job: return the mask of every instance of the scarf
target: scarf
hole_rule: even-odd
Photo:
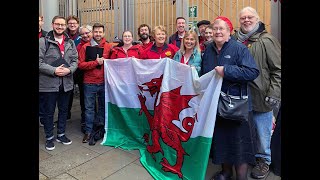
[[[242,43],[248,39],[249,39],[249,37],[255,33],[259,28],[260,24],[260,22],[258,22],[254,28],[249,32],[245,34],[245,33],[242,32],[241,27],[240,30],[237,32],[238,38],[237,42],[238,41]]]

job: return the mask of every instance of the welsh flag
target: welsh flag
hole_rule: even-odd
[[[154,178],[158,180],[179,179],[200,180],[205,178],[215,121],[217,105],[222,82],[222,78],[213,71],[210,72],[199,78],[195,69],[167,58],[161,59],[141,60],[134,58],[123,58],[112,60],[106,60],[104,64],[105,70],[105,90],[106,119],[105,128],[106,132],[103,140],[101,144],[104,145],[118,147],[128,150],[133,150],[138,149],[141,155],[140,162]]]

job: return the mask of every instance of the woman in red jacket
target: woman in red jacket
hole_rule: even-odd
[[[156,59],[165,58],[167,57],[173,59],[173,57],[178,50],[180,49],[176,47],[176,46],[172,44],[168,44],[165,42],[167,37],[167,32],[165,28],[165,27],[160,25],[155,27],[152,32],[152,35],[155,41],[155,42],[151,47],[144,50],[141,54],[141,59]]]
[[[113,47],[112,51],[111,49],[111,54],[110,59],[113,59],[131,57],[140,58],[140,51],[142,51],[140,45],[132,45],[133,40],[133,36],[132,32],[128,31],[124,31],[122,35],[123,44],[124,44],[123,46],[119,47]]]

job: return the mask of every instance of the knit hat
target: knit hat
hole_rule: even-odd
[[[206,20],[202,20],[198,22],[197,25],[198,29],[201,25],[210,25],[210,21]]]
[[[222,16],[218,16],[215,20],[214,18],[214,21],[218,19],[220,19],[226,22],[229,27],[231,33],[233,29],[233,26],[230,20],[226,17]]]

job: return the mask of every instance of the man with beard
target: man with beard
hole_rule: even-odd
[[[76,71],[78,62],[78,55],[76,47],[73,40],[64,32],[66,28],[66,19],[61,16],[55,16],[52,20],[52,31],[48,32],[46,36],[39,39],[39,98],[43,100],[41,104],[43,111],[42,117],[46,139],[45,147],[48,151],[55,149],[53,127],[53,120],[56,104],[58,107],[58,115],[57,134],[56,141],[68,146],[72,141],[66,137],[65,132],[69,100],[74,83],[73,78],[73,73]]]
[[[204,43],[206,39],[205,36],[205,31],[206,27],[210,25],[210,21],[206,20],[202,20],[198,22],[197,25],[198,29],[200,34],[199,39],[200,48],[202,52],[205,50],[205,46]]]
[[[143,50],[144,50],[151,47],[153,44],[153,40],[151,39],[152,37],[150,36],[151,28],[146,24],[141,24],[138,28],[138,36],[141,38],[138,40],[142,42],[142,44],[140,44]]]
[[[104,37],[105,35],[105,27],[100,23],[94,23],[92,31],[93,36],[90,41],[83,45],[80,50],[79,55],[79,69],[83,70],[84,74],[83,79],[84,101],[85,109],[85,134],[82,141],[83,143],[87,143],[90,139],[93,132],[93,126],[104,125],[105,117],[105,97],[104,74],[104,59],[109,59],[110,55],[110,51],[112,47],[112,45],[108,43]],[[97,113],[95,110],[96,99],[98,99]],[[95,145],[90,143],[89,143],[89,145]]]
[[[249,83],[250,91],[252,95],[253,120],[257,134],[257,152],[255,155],[257,163],[251,172],[251,177],[258,179],[264,178],[269,173],[269,166],[271,163],[271,150],[270,148],[272,127],[273,125],[272,121],[274,112],[280,105],[281,97],[281,46],[277,39],[266,31],[264,23],[262,23],[256,10],[251,7],[245,7],[240,11],[239,16],[240,29],[233,34],[237,40],[247,46],[250,52],[253,56],[259,69],[260,73],[258,77],[253,81]]]
[[[177,32],[170,36],[169,39],[169,44],[172,44],[176,46],[180,49],[181,41],[184,36],[186,32],[185,27],[186,22],[184,17],[177,17],[176,20],[176,26]]]

